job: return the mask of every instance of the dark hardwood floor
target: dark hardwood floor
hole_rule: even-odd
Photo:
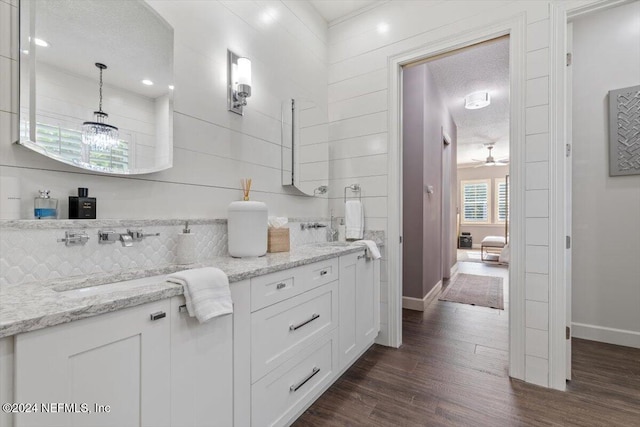
[[[435,300],[424,313],[403,310],[403,344],[400,350],[374,345],[322,396],[297,420],[294,426],[533,426],[640,426],[640,350],[577,339],[573,340],[573,377],[566,392],[551,390],[508,378],[508,317],[504,311]]]

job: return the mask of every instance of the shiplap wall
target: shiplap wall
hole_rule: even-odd
[[[282,100],[304,96],[326,110],[327,100],[327,24],[308,3],[292,0],[255,2],[251,1],[153,1],[149,2],[175,29],[174,167],[166,171],[142,176],[121,178],[95,175],[60,164],[12,143],[17,136],[17,39],[18,21],[17,0],[0,0],[0,176],[15,176],[21,180],[23,218],[33,214],[32,199],[40,188],[47,188],[60,200],[61,218],[67,215],[66,196],[75,194],[78,186],[89,187],[92,196],[98,197],[98,218],[124,218],[226,217],[227,204],[241,197],[240,178],[253,177],[253,199],[266,202],[271,215],[295,217],[328,216],[328,199],[307,197],[281,186],[280,122]],[[253,92],[243,118],[226,110],[226,48],[252,59]]]
[[[550,51],[550,1],[393,1],[329,24],[329,136],[332,186],[337,192],[345,183],[358,182],[362,185],[367,228],[387,230],[387,193],[388,166],[387,155],[388,133],[388,57],[449,37],[525,14],[526,18],[526,98],[525,125],[526,141],[525,188],[513,189],[525,193],[526,238],[526,285],[525,380],[544,386],[549,385],[549,236],[549,156],[551,143],[549,99]],[[331,193],[331,208],[340,213],[342,194]],[[388,24],[388,32],[379,33],[376,29],[380,23]],[[381,288],[384,296],[389,283],[383,277]],[[382,324],[382,340],[388,332],[388,324]]]

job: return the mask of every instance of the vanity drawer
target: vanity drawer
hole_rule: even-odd
[[[303,266],[273,273],[251,279],[251,310],[252,312],[287,299],[327,283],[337,280],[338,276],[338,257],[327,260]]]
[[[306,281],[308,285],[308,289],[311,289],[333,281],[339,279],[339,258],[334,258],[308,265],[305,269]]]
[[[338,323],[338,281],[334,281],[305,293],[253,313],[251,317],[251,371],[252,383],[256,382],[266,374],[302,350],[308,343],[327,332],[336,328]]]
[[[332,382],[337,373],[338,356],[337,329],[309,346],[302,352],[273,371],[252,386],[252,426],[275,426],[288,425],[294,416],[316,398],[323,389]]]
[[[251,310],[252,312],[292,297],[306,291],[303,288],[304,276],[302,267],[298,267],[257,277],[251,279]]]

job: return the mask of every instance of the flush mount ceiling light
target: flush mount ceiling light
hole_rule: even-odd
[[[82,124],[82,143],[94,149],[101,150],[107,150],[113,148],[118,144],[119,132],[117,127],[104,123],[109,115],[102,110],[103,92],[102,94],[103,82],[102,75],[107,66],[101,63],[95,63],[95,66],[100,70],[99,85],[99,106],[98,111],[94,111],[95,121],[87,121]]]
[[[478,109],[483,108],[490,105],[490,96],[488,92],[484,91],[478,91],[480,92],[475,92],[465,96],[465,109]]]
[[[154,84],[153,81],[152,81],[148,79],[145,79],[141,81],[141,83],[148,86],[152,86]]]
[[[227,85],[228,83],[228,110],[243,116],[243,107],[247,105],[246,99],[251,96],[251,61],[247,58],[239,56],[228,49]]]

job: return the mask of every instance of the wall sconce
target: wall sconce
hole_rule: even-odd
[[[251,61],[247,58],[241,57],[228,49],[228,110],[238,114],[243,115],[243,107],[247,105],[246,99],[251,96]]]

